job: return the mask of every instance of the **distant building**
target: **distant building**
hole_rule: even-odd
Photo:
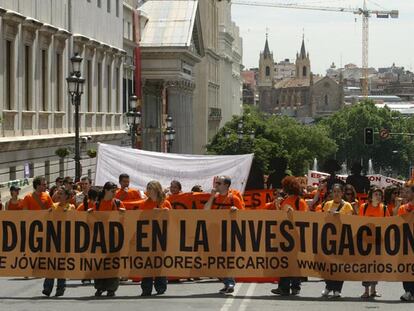
[[[337,82],[333,79],[327,76],[326,77],[314,76],[311,71],[311,64],[309,55],[306,51],[304,40],[303,39],[300,51],[296,56],[294,76],[286,77],[278,81],[274,77],[275,67],[273,56],[269,48],[268,40],[266,37],[265,47],[263,51],[260,55],[258,79],[257,84],[259,95],[259,106],[261,110],[268,113],[272,113],[294,117],[305,123],[312,122],[314,118],[332,114],[344,106],[342,81]],[[291,67],[289,62],[285,61],[285,66]]]
[[[256,105],[258,100],[257,87],[256,78],[257,80],[257,70],[246,70],[241,73],[243,81],[243,103],[246,104],[252,105]]]

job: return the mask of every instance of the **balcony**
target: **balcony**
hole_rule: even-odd
[[[215,108],[209,107],[209,121],[220,121],[222,118],[222,113],[220,108]]]

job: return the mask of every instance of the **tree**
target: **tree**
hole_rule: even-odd
[[[287,158],[288,168],[296,175],[302,175],[306,173],[311,163],[315,157],[319,159],[326,159],[335,153],[337,149],[335,142],[328,137],[328,132],[326,127],[318,125],[312,126],[302,125],[292,118],[266,115],[258,111],[257,108],[250,106],[245,106],[243,116],[234,116],[232,120],[226,124],[213,138],[207,148],[208,152],[212,154],[237,154],[254,153],[254,164],[262,168],[265,173],[270,173],[270,163],[275,159],[279,157]],[[255,139],[251,140],[247,135],[240,143],[237,137],[237,124],[241,118],[244,124],[244,133],[254,128],[255,134]],[[231,133],[227,139],[225,132]]]
[[[392,136],[386,140],[381,140],[378,134],[374,135],[374,145],[364,145],[364,129],[368,127],[373,128],[376,133],[385,128],[392,132],[399,133],[411,132],[413,128],[414,120],[403,118],[399,112],[391,111],[388,107],[382,108],[377,108],[373,102],[365,101],[358,104],[345,108],[331,116],[320,120],[318,124],[326,128],[331,138],[334,139],[338,147],[336,158],[339,162],[344,162],[350,165],[356,161],[362,161],[366,164],[370,158],[372,159],[375,171],[393,169],[394,173],[406,176],[408,171],[408,166],[413,160],[413,151],[414,145],[410,138],[402,136]]]

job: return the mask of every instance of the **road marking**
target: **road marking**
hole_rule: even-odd
[[[251,283],[246,293],[245,297],[242,302],[238,311],[244,311],[248,308],[247,307],[251,300],[251,296],[253,295],[257,284],[255,283]]]
[[[242,285],[243,284],[236,284],[232,296],[228,297],[225,302],[220,311],[228,311],[231,307],[234,301],[234,299],[240,289],[241,289]]]

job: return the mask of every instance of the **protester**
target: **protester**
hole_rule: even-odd
[[[182,193],[182,187],[181,183],[177,180],[172,180],[174,181],[171,181],[169,189],[168,189],[170,194],[175,195]]]
[[[312,211],[316,211],[317,207],[321,205],[322,205],[322,203],[326,201],[328,195],[327,180],[326,178],[320,178],[319,181],[319,185],[317,189],[312,195],[313,195],[313,199],[311,203],[310,202],[309,210]]]
[[[33,184],[34,192],[30,193],[25,196],[22,202],[22,210],[48,210],[53,205],[53,201],[49,195],[46,191],[47,187],[47,182],[44,176],[38,176],[33,179]]]
[[[56,189],[55,194],[58,200],[58,203],[53,203],[53,204],[49,211],[54,212],[62,212],[73,211],[75,210],[75,206],[69,203],[71,196],[71,191],[63,187]],[[44,281],[42,294],[49,297],[53,289],[55,279],[46,278]],[[66,285],[66,279],[57,279],[57,287],[55,295],[56,297],[63,296],[65,291]]]
[[[286,171],[287,170],[288,162],[286,158],[279,157],[275,157],[270,163],[270,170],[273,172],[268,176],[267,183],[267,189],[281,189],[282,187],[281,183],[284,177],[288,175]]]
[[[75,202],[75,196],[76,192],[74,189],[74,185],[73,178],[69,176],[66,176],[63,180],[63,187],[71,192],[71,197],[70,202],[74,204]],[[55,192],[52,197],[53,202],[57,202],[56,192]]]
[[[384,204],[386,205],[389,212],[391,216],[399,214],[398,213],[400,205],[401,207],[401,203],[402,199],[399,197],[400,193],[400,188],[394,185],[390,186],[386,187],[384,193]]]
[[[357,194],[354,187],[352,185],[348,184],[346,184],[344,188],[344,194],[343,198],[345,201],[350,203],[354,211],[354,214],[358,215],[359,209],[359,203],[357,199]]]
[[[99,192],[99,191],[97,188],[91,187],[88,192],[87,196],[84,196],[83,201],[77,208],[77,211],[87,211],[91,209],[94,210],[96,210],[96,203],[98,198]]]
[[[327,179],[327,191],[331,193],[332,187],[335,184],[340,184],[345,185],[345,182],[340,179],[336,176],[336,172],[340,170],[342,168],[341,167],[338,162],[334,159],[327,159],[324,165],[325,169],[330,176]]]
[[[301,188],[299,182],[295,177],[291,176],[286,176],[282,181],[282,187],[284,192],[287,196],[282,200],[277,208],[284,211],[288,212],[295,211],[300,211],[304,212],[308,211],[308,206],[304,200],[300,197],[301,193]],[[279,281],[278,288],[270,290],[272,293],[278,295],[287,296],[291,294],[295,296],[299,294],[301,289],[301,277],[281,277]]]
[[[242,203],[238,197],[233,194],[230,190],[231,182],[231,178],[227,176],[220,176],[215,179],[214,189],[212,189],[210,198],[209,198],[204,207],[206,209],[228,209],[232,211],[236,211],[243,208]],[[231,277],[223,278],[224,287],[218,292],[224,294],[229,294],[234,292],[235,283],[235,279]]]
[[[409,201],[409,202],[399,207],[398,213],[399,217],[414,212],[414,184],[407,189],[407,197]],[[399,298],[403,301],[414,301],[414,282],[403,282],[403,287],[405,291],[405,293]]]
[[[106,182],[101,192],[99,193],[95,207],[89,207],[88,211],[96,211],[100,212],[105,211],[125,211],[125,207],[121,201],[115,198],[115,194],[117,190],[117,184],[110,182]],[[115,296],[115,293],[119,286],[120,278],[107,278],[105,279],[95,279],[94,284],[96,291],[94,296],[99,297],[106,291],[109,298]]]
[[[22,208],[22,200],[18,198],[20,189],[22,188],[15,186],[11,186],[10,189],[10,193],[11,197],[5,204],[5,210],[21,210]]]
[[[80,179],[80,183],[81,191],[75,194],[74,201],[75,207],[78,207],[84,200],[84,199],[88,194],[88,192],[92,184],[92,181],[90,177],[86,176],[82,176]]]
[[[350,203],[345,201],[343,198],[344,194],[344,186],[340,184],[334,184],[332,188],[332,193],[333,199],[325,203],[322,212],[330,213],[338,215],[340,214],[347,215],[353,215],[354,213],[353,209]],[[343,281],[325,280],[326,286],[322,293],[322,297],[328,297],[331,292],[333,292],[333,298],[340,298],[344,282]]]
[[[359,212],[359,216],[372,217],[386,217],[390,216],[389,212],[386,206],[382,203],[383,199],[383,193],[381,189],[376,187],[372,187],[368,194],[368,202],[360,205]],[[377,292],[376,288],[377,282],[371,282],[362,282],[362,284],[365,288],[365,292],[360,297],[364,299],[370,298],[381,297],[381,295]]]
[[[130,188],[130,177],[128,174],[122,173],[124,174],[120,174],[119,179],[120,189],[118,189],[115,195],[115,198],[118,199],[123,202],[128,202],[142,200],[143,198],[141,195],[140,191],[138,189]]]
[[[56,190],[62,186],[63,186],[63,177],[57,177],[55,180],[55,185],[52,186],[49,190],[49,194],[52,198],[53,196],[56,191]]]
[[[297,177],[298,181],[300,185],[300,187],[301,197],[304,198],[307,196],[307,177],[303,176],[304,177]]]
[[[346,180],[346,184],[348,184],[352,185],[355,189],[357,193],[368,193],[370,189],[370,182],[367,176],[360,175],[363,168],[361,164],[358,162],[354,162],[351,168],[351,175],[348,176]]]
[[[165,192],[163,190],[161,184],[157,181],[151,181],[147,184],[146,191],[148,198],[145,200],[138,203],[137,209],[141,210],[145,210],[160,209],[167,210],[171,209],[171,204],[166,198]],[[144,277],[141,282],[141,287],[142,291],[141,296],[151,296],[153,287],[157,293],[158,296],[164,294],[167,289],[167,277]]]
[[[195,185],[191,188],[191,192],[195,192],[202,193],[203,191],[202,186],[200,185]]]

